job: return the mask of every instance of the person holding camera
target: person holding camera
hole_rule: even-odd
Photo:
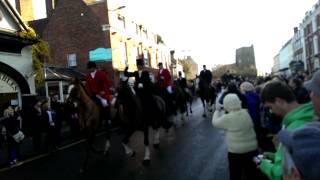
[[[296,129],[309,122],[312,122],[314,119],[314,111],[311,103],[304,104],[300,105],[297,101],[295,96],[290,87],[286,84],[278,80],[273,80],[266,84],[261,93],[261,100],[265,107],[271,108],[272,113],[282,118],[283,129],[290,130]],[[283,157],[283,147],[280,143],[277,148],[276,152],[274,153],[267,152],[263,158],[262,158],[261,162],[257,164],[259,169],[272,180],[280,180],[282,175],[281,169],[281,165]]]
[[[258,146],[255,132],[253,123],[251,117],[246,109],[242,109],[240,99],[235,93],[231,93],[226,95],[223,101],[224,110],[218,108],[214,113],[212,121],[213,126],[219,128],[226,130],[226,141],[228,148],[228,154],[229,168],[230,180],[237,180],[242,178],[240,177],[245,177],[245,179],[252,180],[258,179],[258,172],[255,165],[253,159],[258,153]],[[224,114],[226,110],[229,114]]]

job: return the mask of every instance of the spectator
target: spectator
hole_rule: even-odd
[[[316,116],[319,117],[320,117],[320,70],[314,74],[314,75],[312,79],[306,82],[305,82],[304,86],[305,86],[307,90],[311,91],[310,95],[311,97],[312,102]]]
[[[43,119],[41,106],[42,102],[39,100],[37,100],[33,105],[33,107],[29,110],[28,111],[28,117],[30,121],[31,130],[30,130],[33,143],[33,147],[34,153],[36,153],[37,154],[41,152],[41,146],[42,136],[45,129],[45,120]]]
[[[302,104],[310,102],[310,99],[308,91],[303,86],[302,81],[298,78],[293,77],[291,78],[290,79],[288,85],[289,83],[289,85],[292,89],[296,97],[298,103],[301,104]]]
[[[255,89],[253,85],[249,82],[244,82],[240,85],[240,89],[243,94],[244,94],[247,104],[247,108],[250,115],[252,119],[255,126],[255,127],[259,127],[260,126],[259,117],[259,111],[260,101],[259,97],[257,93],[255,93]]]
[[[53,153],[58,150],[57,145],[57,133],[56,124],[55,113],[54,113],[49,105],[49,103],[47,102],[42,105],[43,112],[42,115],[45,121],[45,125],[46,125],[45,129],[47,130],[46,139],[46,146],[47,150],[51,153]]]
[[[320,173],[319,169],[320,165],[320,121],[316,122],[310,123],[294,131],[290,131],[286,130],[280,131],[279,136],[279,141],[283,144],[284,148],[284,159],[282,165],[282,170],[283,174],[282,176],[284,180],[289,180],[293,179],[298,180],[320,180]]]
[[[50,106],[51,110],[55,115],[55,125],[56,133],[55,138],[56,136],[56,141],[57,145],[59,145],[61,141],[61,135],[62,123],[64,119],[65,115],[64,114],[64,110],[63,105],[60,101],[59,103],[59,96],[57,95],[55,95],[51,97]]]
[[[311,103],[299,105],[291,89],[285,83],[275,80],[266,84],[262,91],[261,96],[261,100],[264,105],[265,106],[270,108],[274,114],[279,116],[283,118],[282,120],[283,128],[285,129],[292,130],[300,127],[307,122],[311,122],[314,118],[313,109]],[[259,166],[260,170],[272,180],[280,180],[282,175],[281,172],[281,164],[283,156],[283,151],[281,145],[278,145],[276,153],[267,153],[265,159],[262,160]]]
[[[248,179],[257,180],[257,175],[255,165],[252,159],[257,153],[257,142],[252,121],[249,114],[248,114],[247,110],[241,108],[241,102],[237,95],[232,93],[225,96],[223,101],[224,109],[230,113],[224,114],[223,110],[217,109],[214,113],[212,121],[213,126],[219,128],[226,130],[226,138],[228,149],[229,171],[230,176],[230,180],[237,180],[245,174],[247,180]]]
[[[219,103],[222,104],[224,97],[228,94],[232,93],[237,94],[237,95],[239,98],[241,102],[241,107],[245,109],[247,109],[247,104],[245,96],[242,94],[238,88],[235,83],[229,83],[227,86],[227,90],[223,93],[219,100]]]
[[[19,144],[18,143],[13,137],[14,135],[18,133],[20,129],[19,126],[19,121],[15,118],[14,113],[14,109],[10,106],[8,106],[8,108],[4,110],[4,117],[5,119],[0,122],[4,125],[4,126],[6,130],[6,136],[8,148],[8,150],[10,161],[10,165],[12,166],[17,164],[17,160],[18,148]]]

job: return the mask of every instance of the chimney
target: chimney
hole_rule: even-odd
[[[34,20],[33,11],[32,0],[19,0],[21,1],[16,1],[16,6],[20,8],[16,8],[21,11],[20,12],[21,16],[24,21],[30,21]]]

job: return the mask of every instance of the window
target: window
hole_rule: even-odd
[[[131,56],[135,59],[139,58],[138,57],[138,49],[136,47],[132,47],[131,50]]]
[[[67,55],[68,67],[76,67],[77,65],[76,58],[76,54],[74,53],[70,54]]]
[[[145,48],[143,51],[143,56],[144,62],[146,66],[149,66],[149,54],[147,50]]]
[[[122,42],[121,42],[119,46],[121,47],[119,47],[120,49],[120,54],[121,52],[120,57],[120,63],[122,64],[126,64],[127,62],[127,56],[126,47],[126,43]]]

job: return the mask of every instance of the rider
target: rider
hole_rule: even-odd
[[[170,72],[166,69],[163,68],[163,63],[160,62],[158,65],[159,69],[157,77],[157,87],[160,89],[161,93],[165,92],[165,91],[170,94],[172,94],[172,85]]]
[[[178,75],[177,82],[179,86],[180,87],[184,90],[186,90],[186,88],[188,88],[186,79],[182,77],[182,72],[180,71],[179,70]]]
[[[206,65],[203,65],[203,70],[201,71],[199,76],[200,82],[203,82],[207,84],[208,85],[210,85],[212,80],[212,75],[211,71],[206,69]]]
[[[104,71],[98,69],[96,63],[91,61],[87,63],[87,68],[89,72],[86,76],[86,89],[89,94],[94,100],[95,102],[103,107],[107,107],[109,102],[111,99],[110,93],[109,91],[110,87],[110,83],[109,79],[107,75]]]
[[[109,103],[111,99],[110,92],[110,83],[109,79],[107,75],[104,71],[98,69],[96,63],[91,61],[90,60],[87,64],[87,68],[89,71],[85,77],[86,81],[85,87],[89,95],[93,100],[93,101],[97,103],[101,109],[100,114],[103,116],[101,117],[107,121],[106,124],[105,122],[107,133],[107,139],[110,139],[110,135],[108,131],[109,129],[109,121],[108,123],[109,117]],[[105,149],[105,153],[107,153],[110,146],[110,142],[107,140],[106,142]]]
[[[139,97],[141,101],[142,107],[144,110],[143,121],[142,128],[144,132],[145,157],[143,158],[146,160],[150,160],[149,138],[148,131],[149,124],[152,117],[153,108],[154,100],[153,102],[154,89],[153,84],[151,80],[149,71],[145,70],[144,67],[144,60],[142,59],[137,59],[136,61],[137,69],[139,70],[132,72],[128,72],[128,67],[125,68],[124,75],[127,77],[135,77],[135,81],[134,88],[138,97]],[[132,154],[130,149],[128,146],[128,141],[126,140],[127,141],[123,141],[123,145],[127,154]]]
[[[152,95],[153,93],[153,89],[152,87],[153,85],[151,81],[149,71],[145,70],[144,67],[144,63],[143,59],[137,59],[136,61],[137,69],[139,70],[132,72],[128,72],[128,68],[127,66],[123,74],[127,77],[135,77],[135,81],[134,88],[138,96],[144,99],[145,99],[145,96]]]

